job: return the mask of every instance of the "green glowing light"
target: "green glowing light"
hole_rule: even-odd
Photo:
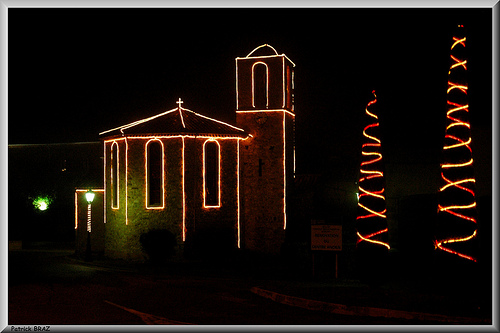
[[[87,201],[90,205],[93,201],[95,196],[95,194],[92,190],[88,190],[85,195]]]
[[[33,204],[36,210],[44,211],[48,209],[51,202],[51,200],[49,197],[45,196],[39,196],[33,200]]]

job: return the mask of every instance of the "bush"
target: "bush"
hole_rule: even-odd
[[[171,232],[167,230],[163,229],[154,229],[140,235],[140,241],[143,251],[148,255],[150,262],[164,262],[169,259],[175,254],[175,250],[177,243],[175,235]]]

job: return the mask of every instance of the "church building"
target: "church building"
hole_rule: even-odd
[[[287,224],[288,199],[293,186],[295,158],[294,145],[294,64],[285,54],[279,54],[272,46],[265,44],[256,48],[246,56],[236,58],[236,125],[230,124],[208,117],[197,110],[193,111],[185,107],[190,102],[179,99],[176,107],[165,112],[102,132],[104,164],[104,253],[109,257],[143,260],[145,256],[139,237],[153,230],[166,230],[174,235],[177,251],[181,253],[212,234],[224,235],[225,239],[233,248],[268,254],[278,254],[284,241]]]

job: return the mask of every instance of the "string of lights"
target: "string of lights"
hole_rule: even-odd
[[[363,129],[363,136],[368,140],[362,146],[362,159],[360,171],[358,203],[359,211],[357,218],[357,247],[362,242],[379,247],[382,246],[391,249],[386,239],[388,231],[386,217],[386,208],[384,192],[384,176],[381,165],[382,160],[381,147],[381,140],[376,136],[376,132],[379,127],[378,117],[372,109],[377,100],[374,89],[372,93],[374,97],[367,105],[365,112],[370,118],[370,123]]]
[[[441,165],[441,181],[442,185],[439,190],[438,215],[438,229],[434,243],[436,249],[476,262],[477,258],[471,253],[475,250],[470,242],[477,237],[476,205],[474,189],[475,181],[473,174],[473,162],[471,145],[471,137],[469,117],[469,107],[467,98],[468,86],[466,79],[467,67],[467,61],[465,55],[466,39],[463,35],[463,29],[459,29],[462,36],[453,38],[450,50],[450,67],[448,73],[448,79],[447,100],[448,110],[446,114],[447,123],[443,148],[443,161]]]

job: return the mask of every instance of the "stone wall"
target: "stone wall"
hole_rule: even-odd
[[[200,246],[205,247],[204,250],[210,252],[212,247],[216,248],[221,244],[214,244],[221,241],[227,247],[236,248],[238,235],[238,204],[237,181],[238,172],[237,167],[237,139],[217,139],[220,145],[220,185],[221,205],[217,208],[205,208],[203,194],[203,145],[207,138],[185,138],[186,150],[185,186],[186,190],[186,226],[187,230],[186,241],[190,245],[200,251]]]
[[[164,206],[156,208],[146,207],[146,179],[145,160],[146,144],[151,138],[130,138],[117,141],[119,145],[120,163],[119,169],[120,175],[119,209],[111,209],[110,160],[110,152],[111,142],[106,142],[106,256],[145,261],[147,257],[141,246],[140,239],[141,235],[155,229],[167,230],[175,236],[177,247],[175,248],[176,256],[180,257],[184,253],[183,220],[184,213],[186,231],[185,240],[191,247],[195,246],[193,243],[199,235],[210,230],[231,230],[232,245],[236,248],[238,207],[237,192],[237,139],[219,139],[221,159],[220,163],[221,173],[221,208],[203,208],[203,144],[208,138],[180,137],[160,137],[164,150]],[[184,160],[183,157],[183,139],[184,141]],[[127,157],[124,151],[128,151]]]
[[[259,125],[255,120],[256,113],[237,113],[237,124],[252,134],[253,138],[242,142],[241,152],[241,167],[242,227],[244,235],[244,247],[252,251],[276,254],[280,252],[284,238],[286,189],[287,193],[292,187],[293,173],[293,137],[289,131],[293,131],[292,116],[285,112],[266,112],[262,111],[258,114],[266,114],[267,120]],[[287,135],[284,135],[283,130],[284,124]],[[287,183],[285,188],[285,177]]]

